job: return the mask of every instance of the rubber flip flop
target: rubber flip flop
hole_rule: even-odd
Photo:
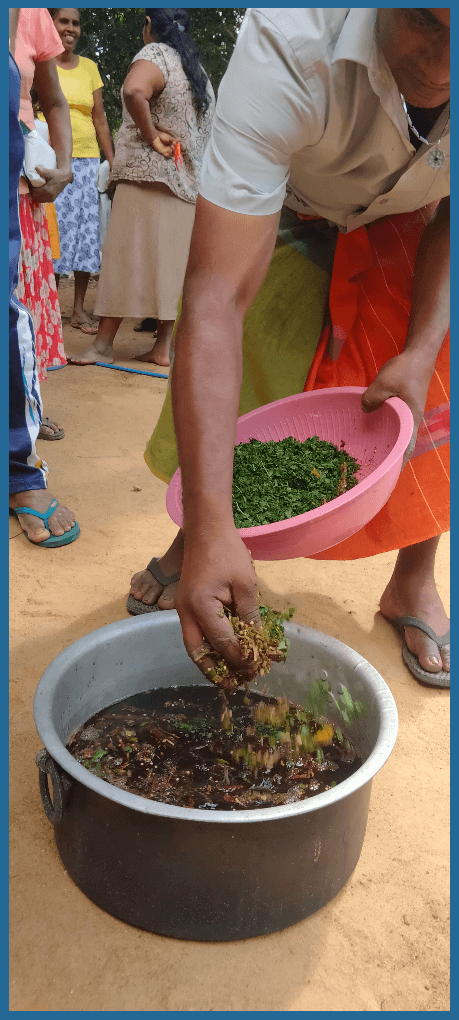
[[[139,324],[133,327],[134,332],[155,332],[157,329],[157,319],[151,317],[147,317],[142,320]]]
[[[80,532],[79,524],[75,523],[69,532],[65,532],[60,536],[55,536],[51,534],[49,538],[42,542],[38,543],[32,541],[24,530],[23,534],[35,547],[55,548],[72,543],[78,536]],[[31,508],[26,507],[10,508],[10,514],[18,518],[20,514],[28,514],[37,517],[43,521],[46,529],[49,530],[48,525],[48,520],[58,505],[58,500],[54,499],[51,503],[47,511],[43,514]]]
[[[38,438],[50,441],[58,440],[62,439],[65,435],[65,429],[59,428],[57,432],[54,432],[50,434],[42,433],[42,427],[45,426],[51,427],[55,423],[48,417],[42,418],[42,421],[38,436]]]
[[[431,627],[418,618],[410,616],[402,616],[392,620],[388,620],[401,636],[403,640],[402,657],[405,664],[414,677],[423,685],[444,688],[450,688],[450,673],[442,669],[433,673],[422,668],[417,657],[411,652],[406,643],[404,632],[405,625],[415,627],[423,632],[436,643],[439,649],[450,643],[450,630],[442,636],[437,635]]]
[[[98,326],[94,326],[93,328],[87,328],[82,324],[77,324],[71,323],[72,328],[78,329],[87,335],[96,335],[98,331]]]
[[[168,576],[164,574],[159,567],[157,557],[154,556],[146,568],[152,575],[164,588],[180,579],[180,572]],[[153,605],[148,605],[136,599],[130,594],[127,599],[126,608],[131,615],[141,615],[152,612],[165,611],[159,609],[157,603]]]

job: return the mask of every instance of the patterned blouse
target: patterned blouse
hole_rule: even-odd
[[[164,43],[149,43],[134,58],[133,63],[138,60],[148,60],[158,65],[164,77],[165,86],[161,94],[153,94],[150,104],[153,125],[159,129],[168,130],[180,139],[183,163],[176,170],[174,159],[163,157],[139,137],[138,130],[127,110],[121,90],[122,108],[122,122],[115,139],[115,156],[110,175],[110,181],[163,182],[180,198],[191,203],[196,203],[204,151],[210,136],[215,105],[215,98],[209,79],[207,87],[210,102],[206,112],[199,115],[194,105],[191,88],[179,55],[176,50]]]

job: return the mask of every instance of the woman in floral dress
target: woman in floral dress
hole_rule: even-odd
[[[195,44],[188,34],[189,19],[186,9],[156,9],[145,9],[144,46],[133,60],[122,90],[123,110],[122,124],[116,137],[116,152],[109,180],[116,188],[104,246],[95,313],[101,317],[97,337],[82,355],[70,359],[74,364],[85,365],[99,361],[112,362],[114,339],[123,317],[154,316],[158,321],[156,343],[138,359],[168,367],[172,334],[187,263],[203,154],[210,135],[215,103],[211,84],[200,62]],[[182,162],[174,159],[176,141],[180,141]]]

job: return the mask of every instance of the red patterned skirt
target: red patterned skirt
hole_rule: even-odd
[[[30,313],[34,324],[38,375],[41,382],[47,378],[46,367],[66,364],[66,359],[63,341],[61,316],[53,266],[45,204],[36,202],[28,195],[21,195],[19,199],[20,224],[22,236],[22,243],[19,264],[19,280],[16,292],[18,297]]]

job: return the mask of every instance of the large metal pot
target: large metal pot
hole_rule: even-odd
[[[284,627],[291,643],[287,664],[274,666],[267,679],[268,693],[301,703],[311,681],[322,675],[337,694],[344,683],[353,697],[362,701],[367,711],[353,726],[350,734],[365,762],[356,773],[337,787],[297,804],[238,812],[207,811],[169,806],[124,792],[89,773],[66,750],[65,743],[76,728],[105,707],[151,688],[207,683],[186,655],[176,611],[110,624],[75,642],[55,659],[42,676],[35,695],[34,719],[45,748],[37,757],[43,806],[54,828],[58,851],[71,878],[97,905],[126,922],[160,934],[193,940],[224,941],[263,935],[290,926],[321,908],[341,890],[358,862],[365,833],[372,780],[393,750],[398,726],[397,708],[388,687],[374,668],[355,651],[323,633],[290,623]]]

